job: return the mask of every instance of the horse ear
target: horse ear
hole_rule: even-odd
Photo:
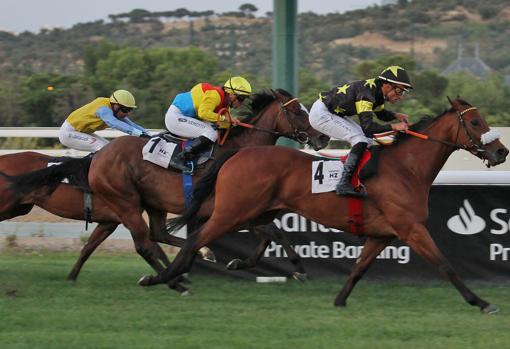
[[[460,104],[456,101],[458,100],[452,100],[448,95],[447,98],[449,102],[454,109],[459,110],[460,106]]]
[[[270,90],[271,92],[275,98],[275,100],[280,101],[279,94],[273,89]]]

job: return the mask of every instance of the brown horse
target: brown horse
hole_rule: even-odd
[[[123,224],[134,234],[146,235],[150,233],[151,239],[158,242],[167,243],[169,235],[165,231],[166,216],[167,212],[179,214],[185,210],[185,199],[182,187],[182,177],[180,173],[169,171],[142,160],[141,151],[145,141],[129,137],[121,137],[110,143],[94,156],[89,172],[89,181],[92,191],[101,197],[120,218]],[[274,145],[281,135],[310,145],[315,149],[321,149],[327,145],[330,138],[311,128],[308,119],[308,114],[299,101],[283,89],[272,93],[260,93],[251,98],[251,116],[244,120],[255,127],[248,128],[237,127],[231,132],[227,142],[217,150],[216,157],[226,150],[257,145]],[[297,268],[297,275],[305,273],[296,253],[289,247],[292,253],[291,260]],[[151,227],[150,231],[139,213],[142,206],[150,216]],[[201,176],[202,170],[198,170],[194,176],[194,181]],[[279,240],[275,234],[274,239]]]
[[[27,214],[31,211],[34,204],[58,216],[71,219],[85,220],[84,195],[83,191],[70,184],[61,184],[49,195],[32,195],[30,200],[26,200],[26,197],[21,197],[9,187],[10,183],[6,177],[0,177],[0,196],[3,200],[0,204],[0,221]],[[92,196],[92,210],[90,214],[90,221],[99,223],[90,236],[87,242],[82,249],[79,257],[68,276],[68,280],[76,280],[83,265],[96,248],[111,234],[121,222],[117,215],[97,196]],[[27,151],[0,156],[0,171],[11,176],[17,176],[48,167],[48,163],[56,163],[65,160],[64,158],[56,158],[35,152]],[[137,251],[155,270],[160,271],[164,267],[157,261],[160,260],[165,265],[170,265],[169,261],[165,254],[158,244],[150,240],[148,236],[133,236],[134,244]]]
[[[463,100],[450,101],[452,108],[436,118],[422,121],[413,126],[413,130],[422,132],[429,137],[429,141],[405,135],[400,136],[396,143],[381,150],[377,174],[365,181],[369,197],[363,201],[363,232],[368,238],[361,255],[343,288],[336,298],[335,305],[344,306],[353,287],[376,257],[393,239],[397,238],[409,245],[416,253],[439,268],[442,274],[448,278],[469,304],[478,306],[483,312],[492,313],[498,309],[480,298],[465,285],[432,240],[425,226],[428,215],[428,194],[433,181],[451,153],[457,149],[464,149],[484,160],[491,166],[504,162],[509,150],[501,144],[495,131],[490,130],[485,120],[476,109]],[[258,147],[241,150],[229,158],[228,154],[218,162],[214,168],[196,185],[191,206],[182,217],[174,219],[169,226],[175,228],[193,219],[201,209],[209,210],[210,202],[214,200],[214,209],[210,218],[197,233],[191,235],[170,268],[156,276],[145,276],[139,282],[145,286],[167,282],[190,269],[196,249],[251,221],[269,221],[281,210],[290,210],[321,224],[346,231],[350,229],[347,200],[333,193],[311,194],[312,162],[316,157],[291,149],[280,147]],[[207,199],[215,189],[215,199]]]
[[[141,151],[146,141],[140,138],[128,137],[119,137],[95,154],[89,172],[90,187],[94,193],[95,199],[105,203],[112,209],[112,213],[136,236],[150,237],[155,241],[175,245],[175,237],[168,235],[164,229],[166,212],[179,213],[184,212],[184,196],[182,188],[182,177],[180,173],[163,169],[142,160]],[[274,144],[279,136],[283,136],[311,145],[317,150],[327,145],[329,138],[311,128],[306,112],[298,101],[285,91],[277,90],[276,92],[255,94],[251,101],[249,111],[251,115],[246,121],[251,125],[248,129],[238,127],[232,131],[224,146],[218,149],[218,154],[227,149],[256,145]],[[75,173],[75,163],[69,163],[19,178],[14,186],[19,194],[41,186],[53,184],[60,178]],[[297,275],[304,274],[304,269],[294,251],[289,247],[291,260],[297,268]],[[141,215],[142,209],[146,209],[149,215],[151,234]],[[95,236],[96,241],[102,242],[110,233],[106,232]],[[199,177],[202,171],[198,170],[194,177]],[[46,172],[51,172],[52,176],[42,176]],[[273,238],[284,243],[276,234]],[[272,227],[265,227],[264,234]]]

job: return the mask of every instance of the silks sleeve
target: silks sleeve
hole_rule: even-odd
[[[103,106],[97,109],[96,114],[102,120],[110,127],[121,131],[130,135],[139,136],[144,132],[118,119],[113,115],[113,111],[109,108],[105,106]]]
[[[369,137],[376,133],[380,133],[389,131],[393,130],[389,124],[381,125],[373,121],[374,116],[376,116],[373,110],[373,103],[365,100],[361,100],[356,102],[355,101],[356,111],[359,117],[361,127],[365,135]]]
[[[214,111],[221,103],[221,98],[217,91],[211,90],[207,90],[204,94],[201,100],[197,112],[199,120],[200,119],[211,122],[216,122],[221,120],[220,115]]]
[[[139,125],[134,122],[127,117],[123,118],[123,121],[134,127],[138,129],[144,133],[148,134],[149,133],[146,129]]]
[[[374,109],[374,111],[377,117],[378,118],[383,121],[390,121],[395,120],[395,113],[389,110],[386,110],[384,106],[384,104],[381,105]]]

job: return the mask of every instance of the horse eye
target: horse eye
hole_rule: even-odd
[[[471,122],[470,122],[472,126],[476,126],[475,127],[480,125],[480,123],[478,119],[473,119],[475,120],[471,120]]]

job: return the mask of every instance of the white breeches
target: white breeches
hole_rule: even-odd
[[[208,123],[195,118],[183,115],[179,108],[171,104],[165,116],[165,124],[167,129],[171,132],[179,136],[187,138],[196,138],[200,136],[203,136],[215,142],[218,136],[217,132],[212,125]]]
[[[350,117],[341,117],[330,112],[321,100],[317,100],[312,106],[309,115],[309,120],[312,127],[317,130],[333,138],[350,143],[351,147],[358,143],[363,142],[370,144],[372,144],[372,140],[366,136],[360,126]]]
[[[64,121],[59,131],[59,139],[62,144],[72,149],[81,151],[96,152],[109,143],[106,139],[94,133],[90,134],[79,132],[74,129],[67,121]]]

